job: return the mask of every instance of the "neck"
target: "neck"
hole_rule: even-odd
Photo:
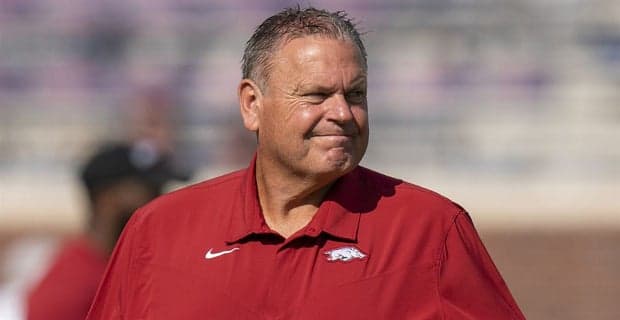
[[[256,163],[256,180],[260,205],[267,225],[273,230],[287,238],[307,225],[314,216],[332,183],[321,183],[317,178],[296,175],[280,168],[274,168],[273,164],[258,157]]]

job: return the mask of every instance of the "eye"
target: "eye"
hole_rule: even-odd
[[[314,92],[312,93],[304,94],[303,97],[312,103],[319,103],[327,99],[329,95],[330,94],[319,92]]]
[[[348,101],[352,103],[362,103],[365,101],[366,97],[366,91],[364,90],[353,90],[355,91],[348,92],[346,95],[347,102]]]

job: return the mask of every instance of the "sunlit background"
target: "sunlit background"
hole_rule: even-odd
[[[468,208],[496,262],[528,319],[620,319],[617,301],[620,297],[620,154],[620,2],[613,0],[508,0],[500,1],[452,0],[326,1],[300,2],[334,10],[345,9],[360,24],[369,56],[369,101],[371,117],[371,142],[363,165],[439,191]],[[257,23],[284,7],[297,4],[289,1],[155,0],[116,1],[36,0],[0,0],[0,256],[0,319],[8,319],[7,306],[15,303],[14,295],[47,254],[46,246],[65,234],[79,231],[84,225],[85,200],[75,173],[82,161],[101,141],[153,139],[163,148],[175,151],[177,165],[194,172],[194,182],[248,165],[255,139],[240,126],[236,93],[243,47]]]

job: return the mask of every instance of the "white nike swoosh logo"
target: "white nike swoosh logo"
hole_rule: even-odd
[[[212,248],[206,253],[205,258],[207,259],[211,259],[216,258],[223,255],[228,254],[240,249],[241,248],[235,248],[228,250],[217,252],[212,252],[213,249]]]

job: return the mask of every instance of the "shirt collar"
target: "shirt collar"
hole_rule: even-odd
[[[361,213],[367,211],[368,199],[375,198],[371,195],[373,188],[367,184],[363,176],[363,171],[359,166],[334,182],[311,222],[303,230],[307,236],[315,237],[324,232],[331,236],[346,241],[357,242],[358,229]],[[267,225],[261,211],[258,196],[255,173],[256,161],[256,154],[243,175],[239,191],[230,216],[231,220],[227,240],[229,244],[237,242],[253,234],[260,234],[273,233]]]
[[[255,169],[256,163],[256,153],[250,164],[243,174],[236,197],[235,196],[230,216],[230,221],[229,230],[226,243],[232,243],[237,242],[251,234],[258,233],[264,233],[270,231],[262,215],[258,198],[258,193],[256,185]]]
[[[357,242],[358,228],[363,206],[364,199],[370,198],[365,195],[368,191],[364,190],[363,185],[360,180],[360,170],[357,168],[351,172],[343,176],[334,182],[327,194],[317,213],[308,226],[309,232],[315,231],[318,235],[319,231],[324,232],[336,238],[352,242]]]

